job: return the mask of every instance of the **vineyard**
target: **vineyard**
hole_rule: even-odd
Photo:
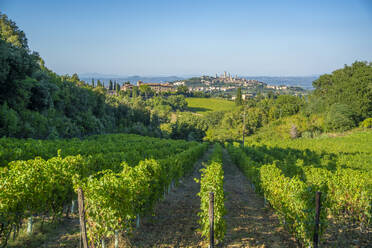
[[[243,147],[239,143],[213,144],[162,139],[126,134],[115,134],[92,136],[82,139],[71,139],[50,141],[0,138],[0,239],[2,247],[6,247],[9,242],[17,237],[26,224],[31,233],[34,221],[44,222],[62,220],[77,211],[77,191],[84,191],[85,218],[88,243],[97,247],[105,247],[114,243],[117,248],[120,241],[125,246],[136,244],[140,247],[155,243],[157,247],[182,246],[206,246],[212,237],[217,244],[222,247],[236,244],[254,246],[258,244],[294,246],[312,246],[315,227],[315,192],[322,192],[319,232],[320,244],[324,246],[367,246],[370,240],[371,226],[372,177],[372,132],[356,132],[345,136],[313,139],[277,140],[255,142],[251,141]],[[213,211],[214,221],[212,236],[210,221],[210,192],[214,193]],[[268,232],[272,233],[269,238],[261,235]],[[175,221],[169,222],[169,213]],[[340,235],[346,235],[346,239],[340,239]],[[295,238],[296,244],[291,240],[291,236]],[[235,163],[240,170],[235,171]],[[260,215],[261,220],[253,216]],[[279,225],[285,229],[278,230]]]
[[[309,139],[262,141],[258,143],[252,143],[242,148],[237,144],[226,144],[232,158],[252,183],[252,187],[265,198],[272,208],[276,210],[284,227],[288,230],[305,246],[311,245],[315,224],[315,192],[319,191],[323,193],[322,200],[323,210],[320,216],[320,230],[321,236],[336,239],[340,231],[349,238],[366,245],[370,240],[369,236],[371,231],[372,174],[372,132],[359,132],[344,137]]]
[[[170,185],[177,184],[178,180],[192,169],[195,161],[203,154],[208,144],[201,144],[194,142],[164,140],[133,135],[123,135],[114,135],[93,136],[85,140],[37,141],[32,140],[24,141],[12,139],[2,139],[0,153],[3,167],[0,172],[0,238],[2,246],[6,246],[12,232],[15,237],[24,219],[29,218],[31,222],[33,216],[58,218],[76,198],[76,190],[79,186],[85,191],[86,199],[86,211],[88,236],[92,243],[104,242],[105,239],[110,238],[116,230],[125,230],[129,232],[134,220],[142,214],[151,212],[154,205],[159,200]]]
[[[316,1],[281,3],[270,3],[191,1],[150,1],[144,4],[139,1],[102,1],[88,5],[77,1],[30,1],[20,0],[0,5],[0,248],[52,248],[195,247],[199,248],[274,247],[345,247],[361,248],[372,247],[372,61],[366,61],[372,50],[370,20],[371,5],[344,2],[333,4]],[[298,76],[269,77],[284,69],[285,74]],[[31,46],[25,32],[35,39]],[[306,90],[298,86],[307,81]],[[43,51],[32,51],[36,47],[43,47]],[[16,22],[27,28],[23,32]],[[299,76],[305,72],[316,76]],[[53,70],[70,74],[60,75]]]
[[[199,222],[201,229],[202,236],[206,238],[210,241],[211,238],[218,240],[223,240],[225,233],[226,229],[224,217],[226,211],[224,204],[225,199],[224,194],[223,184],[224,174],[222,166],[222,147],[218,144],[217,144],[211,157],[209,163],[207,163],[205,168],[201,169],[202,174],[200,181],[198,180],[196,181],[200,183],[200,191],[198,195],[201,199],[201,210],[198,215],[200,216]],[[209,214],[210,204],[210,194],[212,191],[214,194],[214,198],[213,202],[214,208],[214,226],[213,228],[214,232],[212,237],[210,232],[211,230],[211,226]]]

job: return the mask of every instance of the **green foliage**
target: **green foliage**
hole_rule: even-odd
[[[372,65],[371,63],[355,61],[351,66],[344,65],[346,66],[342,69],[337,70],[330,74],[321,75],[318,80],[314,81],[313,85],[315,89],[314,95],[321,98],[325,106],[330,106],[336,103],[348,105],[356,115],[357,120],[361,120],[372,116]]]
[[[79,137],[92,134],[112,132],[134,132],[148,134],[161,134],[157,130],[159,118],[150,116],[150,112],[144,107],[140,106],[134,101],[128,101],[119,94],[115,95],[108,95],[102,82],[98,79],[96,89],[92,83],[92,87],[80,80],[77,74],[60,76],[57,75],[45,67],[44,62],[36,53],[32,53],[28,50],[27,41],[22,31],[4,15],[0,13],[0,103],[3,113],[0,122],[0,135],[4,136],[41,138],[66,137]],[[181,100],[174,99],[173,104],[183,105]]]
[[[362,122],[360,123],[360,127],[365,128],[372,128],[372,118],[368,118],[366,119]]]
[[[315,192],[307,187],[306,183],[296,176],[291,178],[284,176],[281,170],[276,167],[274,163],[270,165],[265,165],[260,168],[260,179],[261,183],[260,186],[263,190],[263,192],[270,204],[277,212],[281,218],[282,223],[293,233],[294,233],[297,239],[300,240],[307,245],[311,244],[313,235],[315,214],[315,201],[313,200],[315,196]],[[321,235],[325,228],[326,215],[323,210],[321,217]],[[325,205],[323,201],[323,207]]]
[[[322,232],[326,231],[327,215],[332,218],[334,222],[347,226],[359,225],[362,230],[370,224],[372,213],[371,199],[372,194],[371,167],[372,162],[371,143],[371,132],[357,132],[351,135],[333,138],[329,137],[290,139],[272,139],[263,140],[259,143],[253,143],[243,149],[232,145],[228,145],[229,153],[235,162],[254,185],[257,191],[265,195],[271,206],[275,209],[282,220],[282,224],[289,230],[295,234],[297,238],[305,244],[309,243],[312,235],[314,214],[314,197],[316,191],[322,191],[322,219],[321,224]]]
[[[280,95],[275,101],[274,105],[271,108],[269,113],[270,117],[268,117],[272,120],[273,120],[284,117],[293,115],[299,112],[300,108],[302,107],[303,103],[301,99],[295,96],[285,95]]]
[[[8,19],[8,17],[0,12],[0,39],[4,40],[9,43],[16,47],[27,49],[28,49],[28,46],[26,37],[23,31],[19,30],[19,29],[14,22]]]
[[[198,222],[200,223],[202,236],[209,240],[210,234],[209,210],[209,206],[210,192],[214,192],[214,236],[216,240],[221,241],[223,240],[226,230],[226,224],[224,218],[226,212],[224,204],[224,199],[225,201],[223,186],[224,173],[222,167],[222,148],[220,144],[216,144],[212,155],[210,160],[201,171],[202,172],[200,181],[195,180],[200,183],[200,191],[198,194],[201,200],[200,212],[197,214],[200,218]]]
[[[135,167],[131,167],[123,163],[121,172],[115,173],[109,170],[100,172],[93,177],[89,177],[85,181],[78,183],[75,187],[82,186],[85,192],[87,208],[86,211],[88,236],[92,243],[98,243],[100,240],[112,237],[116,230],[125,230],[126,234],[130,232],[133,225],[133,221],[136,217],[145,213],[152,212],[154,205],[162,196],[165,190],[172,182],[177,180],[192,169],[195,162],[203,153],[207,147],[205,143],[204,145],[197,145],[179,154],[172,154],[167,159],[153,160],[155,159],[141,161]]]
[[[180,85],[182,86],[178,86],[177,89],[177,94],[187,95],[188,93],[188,87],[186,86]]]
[[[0,170],[0,222],[2,227],[0,230],[0,238],[1,244],[6,244],[9,234],[14,226],[19,227],[21,220],[37,213],[50,213],[53,218],[63,210],[64,205],[70,202],[75,194],[73,188],[72,179],[74,175],[85,175],[86,169],[86,164],[80,155],[62,158],[59,156],[46,160],[39,158],[33,160],[23,161],[12,161],[7,169]]]
[[[139,91],[141,95],[145,96],[146,99],[150,96],[154,94],[154,93],[149,85],[143,85],[145,84],[139,86]]]
[[[173,125],[173,131],[171,137],[171,138],[176,139],[183,139],[201,141],[205,135],[205,131],[207,130],[207,123],[205,119],[199,116],[192,113],[186,112],[183,113],[178,115],[176,121]]]
[[[160,125],[160,129],[162,133],[162,136],[166,138],[170,138],[173,132],[172,124],[170,123],[164,123]]]
[[[207,144],[200,144],[192,142],[168,140],[121,134],[115,135],[91,136],[84,140],[75,139],[50,141],[30,140],[26,141],[9,138],[0,139],[0,151],[1,163],[6,167],[0,168],[0,236],[1,244],[5,243],[13,227],[19,225],[23,219],[35,214],[45,214],[50,213],[54,218],[62,213],[64,208],[75,198],[74,188],[81,187],[85,190],[89,233],[92,239],[109,237],[116,228],[129,226],[135,215],[139,213],[151,212],[153,205],[161,196],[172,180],[176,181],[185,174],[191,171],[195,162],[205,151]]]
[[[252,154],[247,155],[239,149],[230,145],[228,148],[229,152],[234,160],[239,166],[244,173],[251,181],[259,192],[263,193],[270,204],[277,212],[283,225],[296,236],[296,238],[305,244],[310,244],[314,227],[314,203],[315,191],[309,189],[305,183],[301,179],[296,176],[290,177],[283,175],[283,168],[288,172],[292,171],[292,167],[286,168],[286,164],[280,164],[278,169],[277,161],[269,165],[264,163],[270,163],[267,159],[272,160],[266,154],[262,153],[255,154],[255,158],[258,162],[251,160]],[[325,223],[326,217],[325,213],[321,215],[322,223]],[[324,230],[325,225],[321,225],[321,230]]]
[[[15,107],[20,99],[21,107],[23,102],[28,99],[29,92],[32,86],[32,85],[27,82],[23,82],[26,78],[31,76],[37,67],[37,55],[31,54],[23,48],[15,47],[1,39],[0,40],[0,100],[0,105],[7,101],[10,107]],[[25,99],[21,99],[26,95],[27,93]],[[26,103],[22,105],[26,105],[29,103]]]
[[[19,122],[19,118],[17,112],[12,109],[8,107],[7,103],[5,102],[4,104],[0,106],[0,136],[12,136],[16,134],[19,130],[20,123]]]
[[[188,97],[190,98],[186,98],[187,104],[188,102],[188,107],[190,111],[195,112],[199,114],[207,114],[214,111],[228,111],[232,110],[236,108],[234,104],[234,102],[222,99],[216,98],[200,98]]]
[[[172,95],[168,97],[167,100],[170,106],[172,106],[173,111],[174,110],[178,110],[183,111],[187,109],[188,104],[185,97],[181,95]]]
[[[235,103],[237,106],[241,106],[243,103],[241,88],[240,86],[237,90],[236,99],[235,98]]]
[[[331,106],[327,114],[325,121],[326,129],[330,131],[345,131],[351,129],[356,126],[356,123],[354,119],[355,117],[355,113],[348,105],[335,103]]]

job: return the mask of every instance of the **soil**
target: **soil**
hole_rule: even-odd
[[[75,247],[73,248],[79,247],[80,234],[79,227],[79,220],[76,214],[75,214],[69,218],[64,218],[54,223],[50,220],[45,223],[43,228],[41,228],[41,222],[40,218],[35,218],[34,223],[33,232],[31,236],[26,233],[27,224],[24,224],[18,237],[14,240],[10,240],[7,247],[16,248],[26,247],[30,248],[43,247],[53,248],[60,247]]]
[[[201,247],[205,244],[197,230],[199,226],[197,214],[200,208],[200,199],[197,195],[200,189],[200,185],[195,182],[194,178],[200,179],[200,171],[203,162],[207,161],[211,153],[211,149],[204,154],[204,155],[197,163],[192,174],[186,177],[174,188],[170,192],[155,208],[155,212],[154,217],[145,217],[141,219],[140,227],[136,229],[131,237],[125,239],[124,247]]]
[[[226,215],[226,233],[224,241],[215,247],[295,247],[299,246],[291,235],[280,226],[278,219],[271,208],[265,207],[263,198],[253,191],[250,183],[242,173],[231,160],[225,149],[223,155],[224,182]],[[134,229],[132,236],[120,236],[119,247],[208,247],[207,242],[203,240],[198,229],[198,212],[200,208],[200,199],[197,195],[201,186],[195,182],[195,178],[200,178],[200,171],[203,162],[207,161],[211,153],[211,148],[197,163],[193,172],[181,180],[177,186],[173,188],[155,208],[153,216],[141,217],[140,227]],[[79,222],[77,216],[75,215],[48,233],[35,244],[31,244],[29,240],[13,245],[13,247],[53,247],[79,247]],[[113,242],[109,242],[108,247],[114,247]]]
[[[227,211],[226,220],[227,233],[223,242],[217,245],[217,247],[299,247],[294,239],[284,230],[279,225],[278,219],[271,209],[264,207],[264,200],[252,190],[249,182],[239,170],[232,162],[226,151],[224,151],[224,170],[225,176],[224,187],[226,200],[225,205]],[[194,172],[191,176],[186,177],[179,185],[170,192],[163,201],[158,204],[155,210],[155,217],[151,217],[143,218],[140,228],[136,229],[132,237],[126,239],[123,247],[208,247],[208,244],[202,238],[200,234],[197,230],[199,226],[197,213],[200,207],[200,200],[197,194],[200,189],[200,185],[195,182],[194,178],[200,178],[200,169],[202,165],[202,161],[207,161],[211,151],[208,151],[198,163]]]
[[[223,162],[224,176],[225,206],[227,211],[226,218],[226,222],[227,230],[222,247],[298,247],[298,245],[292,237],[281,227],[278,219],[271,208],[264,206],[264,200],[261,196],[257,195],[251,187],[251,183],[247,179],[231,160],[225,149],[223,152]]]

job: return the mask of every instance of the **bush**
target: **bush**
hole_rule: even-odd
[[[372,118],[368,118],[366,119],[360,123],[360,127],[365,128],[372,128]]]
[[[313,137],[312,132],[308,131],[306,131],[302,133],[301,136],[303,138],[312,138]]]
[[[173,128],[171,123],[164,123],[160,125],[160,129],[162,134],[162,137],[166,138],[170,138],[173,131]]]
[[[327,131],[345,131],[351,129],[356,126],[355,119],[354,121],[355,114],[349,105],[336,103],[331,106],[326,116],[325,125]]]
[[[8,107],[7,103],[4,103],[0,108],[0,136],[10,136],[14,135],[18,132],[19,128],[19,118],[17,112],[12,109]]]

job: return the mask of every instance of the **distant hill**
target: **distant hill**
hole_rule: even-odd
[[[269,85],[281,85],[294,86],[298,86],[303,88],[309,90],[313,89],[312,82],[320,77],[318,76],[287,76],[289,77],[283,76],[270,77],[268,76],[241,76],[247,79],[257,80],[268,84]]]
[[[131,76],[125,76],[106,74],[92,73],[79,74],[80,79],[90,83],[93,77],[96,80],[100,80],[107,83],[111,80],[116,82],[121,83],[129,81],[133,84],[135,84],[140,80],[144,82],[162,83],[175,81],[189,79],[191,77],[172,76],[141,76],[137,75]],[[298,86],[303,88],[309,90],[313,89],[312,82],[320,77],[316,76],[274,76],[276,77],[268,76],[240,76],[248,79],[257,80],[265,83],[271,85],[277,85]],[[198,76],[194,78],[199,78]]]
[[[183,80],[186,78],[175,76],[151,76],[145,77],[136,75],[134,76],[122,76],[108,75],[96,73],[93,73],[89,74],[83,74],[79,75],[80,79],[90,83],[92,79],[98,80],[98,79],[104,82],[109,82],[109,80],[115,81],[119,83],[127,82],[128,81],[133,84],[136,84],[139,80],[144,82],[161,83],[170,82],[172,81]]]

